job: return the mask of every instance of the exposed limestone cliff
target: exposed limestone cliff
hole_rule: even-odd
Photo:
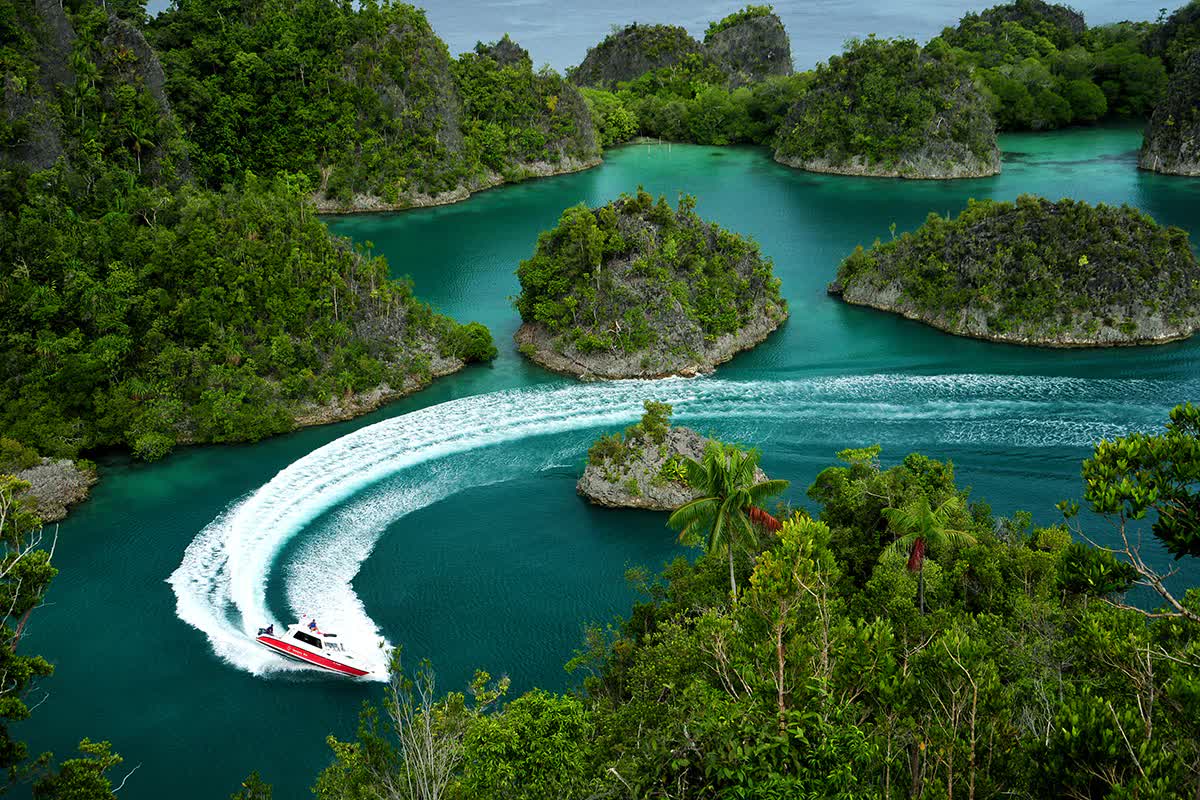
[[[643,25],[636,22],[610,35],[597,45],[589,50],[584,60],[569,76],[576,85],[611,88],[620,82],[632,80],[650,71],[677,64],[690,54],[702,55],[705,48],[682,27],[666,25]]]
[[[729,75],[730,86],[740,86],[762,80],[772,76],[785,76],[794,73],[789,38],[779,17],[773,13],[746,17],[721,28],[705,39],[705,53]]]
[[[1146,130],[1142,149],[1139,158],[1139,165],[1142,169],[1177,175],[1200,176],[1200,48],[1193,51],[1171,77],[1166,95],[1156,108]]]

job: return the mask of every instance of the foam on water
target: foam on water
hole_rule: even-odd
[[[397,519],[464,489],[510,479],[545,467],[576,461],[584,445],[550,441],[541,452],[495,446],[517,440],[613,425],[636,419],[646,398],[673,403],[677,420],[719,425],[726,433],[766,446],[777,434],[798,442],[843,446],[870,442],[931,448],[940,443],[1040,447],[1087,446],[1098,439],[1160,424],[1165,415],[1164,397],[1195,396],[1195,387],[1163,386],[1153,381],[969,374],[922,376],[882,375],[742,382],[709,379],[617,382],[505,391],[459,399],[379,422],[335,440],[289,465],[262,487],[235,502],[196,536],[169,580],[176,594],[178,617],[206,634],[215,653],[231,665],[258,675],[308,669],[279,659],[253,642],[256,629],[273,619],[266,600],[267,583],[286,545],[304,533],[282,566],[286,600],[293,618],[308,613],[339,634],[381,679],[386,671],[386,642],[352,589],[352,581],[384,530]]]

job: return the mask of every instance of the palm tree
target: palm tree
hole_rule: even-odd
[[[952,497],[932,509],[928,498],[923,495],[916,500],[902,507],[891,507],[881,510],[891,528],[899,537],[884,549],[884,554],[899,553],[907,557],[907,567],[909,571],[918,573],[918,594],[921,613],[925,612],[923,568],[928,547],[942,547],[948,544],[962,545],[975,543],[974,537],[964,531],[949,528],[951,512],[959,507],[959,497]]]
[[[732,446],[710,441],[706,447],[701,463],[687,457],[683,460],[689,486],[702,494],[675,511],[668,520],[668,525],[680,531],[679,539],[681,543],[694,545],[706,540],[706,551],[710,552],[723,544],[728,551],[731,591],[736,600],[737,588],[734,567],[734,548],[740,541],[756,539],[755,523],[774,531],[779,526],[776,520],[757,506],[767,498],[784,491],[790,483],[784,480],[770,480],[754,483],[759,456],[756,452],[745,453]]]

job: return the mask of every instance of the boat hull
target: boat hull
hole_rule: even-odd
[[[368,671],[330,659],[324,656],[306,650],[274,636],[266,635],[261,635],[255,638],[258,643],[290,659],[302,662],[327,671],[354,677],[361,677],[369,674]]]

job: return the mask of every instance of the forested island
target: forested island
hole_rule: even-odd
[[[635,508],[659,511],[673,511],[701,496],[702,487],[689,484],[687,460],[701,461],[712,440],[689,428],[669,424],[673,409],[669,404],[646,400],[644,413],[640,421],[621,432],[604,435],[589,448],[586,467],[576,487],[579,494],[593,504],[616,508]],[[754,472],[756,482],[767,481],[767,476],[757,467]]]
[[[879,40],[871,36],[823,64],[780,128],[774,159],[787,165],[814,172],[927,179],[940,179],[989,176],[1000,172],[1000,154],[996,142],[994,122],[968,68],[943,47],[921,47],[912,40]]]
[[[1185,230],[1160,226],[1138,209],[1023,196],[1015,202],[974,201],[955,220],[932,214],[918,230],[855,252],[843,261],[829,292],[851,303],[891,311],[958,335],[1021,344],[1062,347],[1155,344],[1190,337],[1200,326],[1200,269]]]
[[[761,255],[757,243],[702,220],[695,211],[695,198],[681,195],[677,207],[640,189],[596,209],[576,206],[564,211],[557,227],[540,235],[534,255],[520,264],[517,273],[522,290],[515,303],[523,322],[515,337],[522,354],[550,369],[586,379],[643,378],[706,373],[739,352],[760,343],[787,318],[787,309],[769,260]]]

